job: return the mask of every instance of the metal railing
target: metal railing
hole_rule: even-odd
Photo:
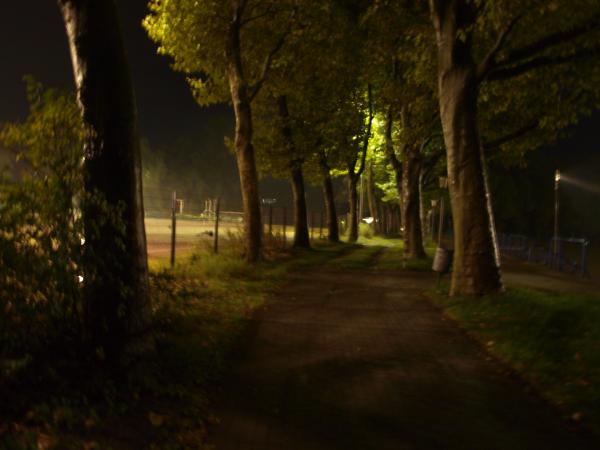
[[[547,246],[542,245],[527,236],[515,234],[503,234],[499,233],[498,239],[501,252],[531,262],[543,264],[555,270],[579,275],[586,278],[590,277],[587,264],[587,254],[590,242],[589,240],[582,238],[558,238],[556,247],[555,244],[555,238],[550,239]],[[571,252],[565,252],[565,245],[571,246]]]

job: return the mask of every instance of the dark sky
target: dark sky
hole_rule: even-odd
[[[192,96],[184,76],[171,70],[169,58],[156,55],[156,45],[150,41],[140,23],[147,12],[147,0],[120,0],[118,4],[124,36],[137,97],[141,136],[149,143],[150,147],[168,156],[175,146],[182,146],[197,158],[196,167],[202,162],[197,159],[206,159],[206,167],[200,167],[198,175],[202,172],[218,172],[229,186],[238,184],[234,159],[224,147],[222,135],[231,129],[233,121],[231,110],[225,106],[202,108],[198,106]],[[2,66],[0,73],[0,123],[24,118],[27,113],[23,75],[32,75],[48,87],[64,87],[73,90],[73,80],[66,36],[55,0],[19,0],[3,6],[3,13],[0,17],[0,59]],[[261,182],[261,189],[263,197],[279,197],[282,203],[291,203],[288,184],[276,181]],[[217,190],[198,193],[197,197],[224,195],[228,197],[230,208],[240,208],[239,195],[236,190],[230,189],[224,193]],[[309,196],[315,206],[320,208],[320,195],[312,189]],[[172,186],[164,186],[164,191],[177,188],[175,181]],[[151,195],[164,195],[153,191]]]
[[[3,13],[0,17],[0,33],[2,70],[0,70],[0,121],[22,118],[27,111],[22,80],[23,74],[31,74],[45,85],[72,87],[73,82],[66,38],[61,18],[54,0],[20,0],[3,6]],[[216,114],[229,114],[225,107],[202,109],[197,106],[182,75],[171,71],[168,58],[155,55],[155,45],[147,37],[140,23],[146,12],[146,0],[128,0],[118,2],[131,67],[139,105],[141,134],[157,147],[170,144],[175,137],[192,132],[200,124]]]

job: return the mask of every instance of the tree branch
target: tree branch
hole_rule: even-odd
[[[250,90],[249,97],[250,103],[254,99],[259,92],[262,87],[271,68],[274,56],[279,52],[286,40],[288,33],[286,32],[278,41],[274,47],[269,53],[265,59],[262,69],[261,74],[259,78],[255,84]]]
[[[499,34],[497,39],[494,44],[481,63],[477,67],[477,79],[481,82],[494,66],[496,57],[505,44],[508,39],[510,34],[519,20],[520,20],[523,14],[519,14],[512,19],[511,19],[503,31]]]
[[[373,119],[374,116],[372,98],[372,88],[371,84],[368,84],[368,98],[369,114],[369,118],[367,127],[367,131],[363,143],[363,150],[360,167],[358,171],[357,176],[361,176],[364,170],[365,166],[366,159],[371,132]]]
[[[527,72],[535,69],[569,63],[577,60],[600,55],[600,43],[598,45],[578,51],[572,53],[567,55],[554,56],[541,56],[513,66],[495,69],[490,72],[487,77],[488,81],[506,80],[520,75]]]
[[[539,120],[534,121],[516,130],[501,137],[483,144],[484,150],[489,150],[497,148],[509,142],[517,139],[523,136],[536,129],[539,124]]]
[[[575,39],[589,32],[600,29],[600,21],[598,16],[594,16],[593,18],[584,23],[567,30],[563,30],[544,37],[537,41],[517,49],[511,51],[503,60],[499,62],[498,66],[507,66],[524,60],[551,48]]]
[[[388,109],[386,121],[385,140],[385,149],[386,155],[395,172],[401,171],[401,164],[395,153],[393,146],[392,136],[393,120],[393,111],[391,105]]]

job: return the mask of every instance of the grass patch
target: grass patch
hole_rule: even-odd
[[[434,255],[435,248],[430,245],[426,246],[425,249],[427,256],[422,259],[404,259],[404,242],[398,239],[388,239],[391,245],[389,249],[387,249],[377,261],[377,268],[384,270],[400,270],[423,271],[427,272],[431,271],[433,259],[430,255]]]
[[[327,264],[328,267],[339,269],[365,269],[372,265],[374,258],[381,252],[384,247],[375,245],[369,246],[364,246],[356,244],[349,247],[352,251],[346,252],[331,260]]]
[[[491,353],[508,363],[552,402],[560,407],[572,420],[583,420],[596,434],[600,435],[600,318],[600,295],[552,294],[522,289],[511,289],[505,295],[487,296],[479,298],[449,298],[436,295],[435,300],[468,331],[484,344]]]
[[[38,361],[37,356],[22,360],[0,362],[0,448],[13,449],[163,449],[204,449],[207,428],[213,420],[211,412],[211,397],[228,363],[230,355],[247,328],[248,321],[280,283],[285,282],[287,271],[322,264],[353,247],[346,244],[319,243],[310,251],[287,250],[275,245],[266,249],[266,260],[254,265],[245,264],[240,257],[240,244],[232,234],[220,255],[213,255],[209,246],[202,244],[189,255],[180,257],[174,271],[166,270],[167,261],[155,261],[151,277],[151,290],[153,299],[152,332],[155,349],[148,354],[137,357],[118,368],[110,367],[91,355],[46,349],[53,357]]]

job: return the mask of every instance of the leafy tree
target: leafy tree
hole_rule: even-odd
[[[294,234],[293,247],[310,248],[310,244],[307,213],[303,167],[306,157],[306,148],[298,141],[299,137],[297,133],[297,123],[290,114],[287,95],[265,96],[262,107],[264,108],[262,119],[257,123],[257,138],[259,153],[259,165],[272,176],[290,177],[294,204]]]
[[[85,133],[74,95],[56,90],[44,90],[40,84],[28,77],[27,92],[30,109],[27,119],[21,123],[6,124],[0,133],[0,144],[10,151],[11,157],[19,161],[19,172],[0,176],[0,297],[3,314],[0,320],[0,353],[4,355],[17,352],[29,352],[37,346],[57,338],[61,333],[60,340],[80,338],[81,300],[79,278],[82,267],[81,239],[83,235],[82,221],[77,206],[83,196],[83,180],[81,169]]]
[[[451,295],[480,294],[502,290],[498,250],[495,241],[495,230],[487,181],[480,111],[488,96],[492,102],[488,114],[507,120],[501,109],[507,105],[515,105],[517,114],[527,114],[528,108],[535,108],[540,85],[548,85],[550,93],[559,92],[567,99],[568,108],[558,107],[560,120],[551,120],[557,129],[575,121],[578,115],[589,111],[590,106],[597,105],[597,90],[593,84],[598,75],[598,66],[594,60],[600,48],[600,4],[586,0],[568,1],[557,0],[542,4],[532,1],[507,0],[492,2],[461,0],[446,1],[429,0],[430,12],[437,40],[439,101],[448,161],[449,186],[453,211],[455,251]],[[499,89],[504,89],[504,99],[509,85],[494,87],[495,82],[509,83],[511,100],[498,102]],[[536,128],[549,120],[540,118],[538,123],[521,122],[521,126]],[[515,96],[513,88],[525,88],[522,95]],[[494,131],[487,131],[487,136],[495,135]]]
[[[257,176],[253,138],[252,102],[260,91],[277,56],[284,44],[294,20],[295,6],[293,1],[231,0],[224,2],[215,2],[184,0],[150,0],[150,15],[145,19],[144,24],[151,38],[159,44],[159,52],[173,56],[175,69],[191,74],[190,82],[200,104],[231,102],[235,115],[234,147],[238,165],[244,210],[246,258],[250,263],[259,259],[261,244],[261,223]]]
[[[148,276],[142,195],[140,146],[137,130],[137,115],[133,90],[114,0],[58,0],[69,42],[78,100],[87,133],[85,144],[83,169],[86,198],[81,205],[85,234],[84,291],[87,329],[93,342],[110,357],[118,356],[131,345],[141,343],[140,337],[146,326],[149,303],[148,290]]]
[[[309,171],[309,178],[316,179],[319,172],[323,182],[329,234],[330,240],[337,241],[339,237],[331,176],[327,155],[328,138],[340,122],[331,120],[348,93],[345,88],[354,85],[357,73],[355,59],[358,43],[351,35],[354,23],[345,9],[334,1],[316,2],[297,2],[296,20],[284,48],[279,55],[277,65],[272,68],[265,94],[257,97],[257,110],[260,114],[256,130],[266,144],[257,146],[262,169],[277,174],[290,173],[295,203],[296,229],[295,246],[308,246],[309,241],[304,194],[305,170]],[[332,52],[336,52],[336,58],[331,58]]]

